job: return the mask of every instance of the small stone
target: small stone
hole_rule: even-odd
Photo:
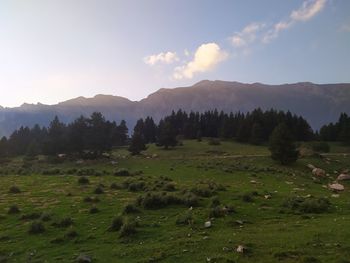
[[[341,174],[337,177],[338,182],[339,181],[348,180],[350,180],[350,175],[349,174],[345,174],[343,173]]]
[[[211,221],[207,221],[206,223],[205,221],[204,227],[206,228],[210,228],[212,225]]]
[[[331,190],[338,191],[343,191],[345,189],[343,185],[338,183],[332,183],[334,184],[329,184],[328,186]]]
[[[77,261],[79,263],[91,263],[92,261],[92,259],[88,256],[84,254],[80,254],[77,258],[76,262]]]
[[[236,252],[240,253],[244,253],[245,249],[246,248],[242,245],[239,245],[236,250]]]
[[[319,168],[315,168],[312,170],[312,174],[317,177],[325,177],[326,175],[326,173],[323,169]]]

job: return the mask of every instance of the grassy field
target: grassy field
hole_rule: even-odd
[[[115,150],[111,159],[78,163],[74,160],[67,160],[61,163],[50,163],[44,160],[25,160],[17,158],[1,164],[0,177],[0,262],[76,262],[79,256],[86,255],[94,262],[308,262],[350,262],[350,182],[344,182],[345,190],[337,194],[324,187],[329,183],[333,182],[341,170],[350,168],[350,156],[348,148],[333,144],[328,159],[312,156],[299,159],[295,165],[284,167],[270,160],[267,147],[246,145],[228,141],[214,147],[203,141],[184,141],[182,146],[166,151],[151,144],[142,156],[131,157],[125,149]],[[310,163],[325,170],[329,175],[322,179],[313,179],[310,170],[305,166]],[[126,226],[121,230],[111,231],[112,220],[120,217]],[[120,169],[127,169],[131,175],[120,175]],[[241,244],[244,248],[244,254],[236,251]],[[211,221],[211,227],[204,227],[206,221]],[[89,182],[83,182],[82,178],[87,178]]]

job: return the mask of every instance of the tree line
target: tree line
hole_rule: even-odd
[[[319,135],[320,139],[326,141],[338,141],[342,142],[347,145],[350,145],[350,117],[346,113],[342,113],[336,123],[331,123],[327,125],[322,126],[320,130]]]
[[[193,112],[188,113],[181,110],[174,112],[160,120],[158,127],[149,116],[145,120],[141,119],[137,122],[133,132],[139,134],[144,138],[145,143],[157,142],[163,145],[167,138],[175,136],[181,136],[186,139],[197,139],[202,137],[221,138],[230,139],[235,138],[240,142],[256,144],[260,144],[268,140],[272,132],[278,124],[285,123],[291,132],[296,141],[308,141],[314,139],[314,134],[308,122],[300,116],[294,115],[290,112],[277,111],[272,109],[268,111],[263,111],[259,109],[246,113],[239,112],[235,114],[231,113],[218,112],[217,110],[211,111],[207,111],[203,113]]]
[[[117,146],[129,145],[129,151],[134,155],[146,149],[146,144],[151,143],[167,148],[177,146],[179,138],[190,139],[200,139],[204,137],[232,139],[245,143],[259,144],[268,142],[273,132],[277,126],[283,123],[293,141],[307,141],[321,139],[327,141],[339,141],[349,142],[350,132],[350,117],[343,112],[336,124],[331,123],[322,127],[319,133],[314,133],[306,120],[302,117],[288,112],[273,110],[264,111],[257,109],[251,112],[245,113],[240,112],[234,113],[226,113],[215,110],[201,113],[197,112],[174,111],[169,115],[160,120],[158,124],[150,117],[139,119],[134,127],[132,137],[128,138],[128,130],[125,120],[118,123],[106,120],[101,113],[95,112],[88,118],[81,116],[72,122],[67,124],[60,121],[58,117],[54,118],[48,127],[41,127],[37,125],[31,128],[27,127],[22,127],[14,131],[8,138],[4,137],[0,140],[0,156],[8,156],[25,155],[34,156],[39,154],[52,155],[63,153],[91,154],[97,156]]]
[[[76,153],[83,154],[87,151],[95,156],[100,155],[104,152],[110,150],[115,146],[126,145],[128,137],[128,129],[125,121],[121,121],[119,125],[115,122],[107,121],[101,113],[95,112],[88,118],[82,116],[68,124],[62,123],[56,115],[47,128],[36,125],[32,128],[26,127],[22,127],[14,131],[8,138],[4,137],[0,140],[0,156],[12,156],[23,155],[34,156],[40,154],[51,155],[55,155],[63,153]]]

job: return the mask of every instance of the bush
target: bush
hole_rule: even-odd
[[[128,204],[124,207],[123,212],[125,214],[137,213],[141,211],[133,204]]]
[[[57,168],[53,168],[55,169],[43,170],[42,173],[44,175],[59,175],[61,174],[61,170]]]
[[[137,203],[146,209],[159,209],[165,207],[169,205],[175,205],[182,204],[188,206],[196,206],[198,203],[198,197],[192,193],[186,192],[181,195],[183,196],[179,196],[172,194],[168,194],[165,192],[161,193],[147,193],[146,195],[138,197]]]
[[[89,203],[95,203],[100,202],[99,198],[97,197],[92,197],[88,196],[84,198],[83,201]]]
[[[167,183],[163,186],[163,190],[166,191],[167,191],[171,192],[176,190],[176,186],[175,183],[171,182],[168,182],[170,183]]]
[[[110,186],[110,189],[118,190],[119,189],[123,189],[123,188],[120,184],[114,183],[113,182]]]
[[[78,235],[78,233],[74,230],[73,229],[69,230],[65,235],[65,238],[72,239],[77,237]]]
[[[99,209],[95,206],[94,206],[90,208],[89,213],[91,214],[95,214],[99,212]]]
[[[210,145],[216,146],[221,144],[220,140],[216,138],[210,138],[208,142],[209,146]]]
[[[45,232],[45,228],[42,222],[36,222],[38,221],[34,222],[30,225],[29,230],[28,229],[29,234],[39,234]]]
[[[145,188],[145,183],[141,181],[142,182],[133,182],[128,185],[128,191],[136,192],[137,191],[143,191]]]
[[[30,220],[39,219],[41,217],[41,213],[36,212],[32,212],[34,213],[26,214],[22,215],[21,218],[23,220]]]
[[[217,196],[216,196],[212,198],[210,203],[210,207],[214,208],[215,207],[219,206],[221,203]]]
[[[8,210],[8,214],[16,214],[20,213],[20,210],[17,205],[11,205]]]
[[[245,202],[253,202],[254,200],[253,196],[255,195],[252,193],[246,193],[242,195],[242,200]]]
[[[330,150],[330,145],[326,142],[314,142],[313,144],[312,142],[312,146],[311,144],[313,150],[317,152],[326,153],[328,153]]]
[[[11,186],[9,190],[9,193],[16,194],[21,192],[19,188],[16,186]]]
[[[51,215],[47,213],[42,213],[40,219],[44,222],[46,222],[51,220]]]
[[[104,192],[103,188],[100,186],[98,186],[94,191],[95,194],[103,194]]]
[[[179,215],[176,220],[176,224],[179,225],[192,225],[193,223],[193,218],[192,213],[191,211],[187,211],[184,213]]]
[[[291,197],[284,201],[285,202],[281,205],[284,207],[297,212],[304,213],[323,213],[328,212],[331,206],[331,204],[329,200],[325,198],[313,198],[315,197],[310,198],[296,197]]]
[[[189,207],[194,206],[198,206],[199,200],[198,196],[190,192],[185,193],[182,197],[182,202],[185,206]]]
[[[132,221],[126,220],[122,226],[120,230],[119,236],[122,237],[127,237],[136,234],[137,230],[137,223],[134,221]]]
[[[73,220],[69,217],[67,217],[63,219],[58,222],[53,223],[53,226],[58,227],[60,227],[65,228],[70,226],[73,225]]]
[[[121,228],[124,222],[123,217],[121,216],[117,216],[117,217],[113,219],[112,223],[108,230],[111,231],[119,231]]]
[[[83,176],[84,177],[81,177],[78,179],[78,183],[84,185],[89,184],[89,179],[88,178]]]
[[[122,169],[117,169],[119,170],[115,171],[114,175],[119,176],[130,176],[130,172],[126,169],[124,168],[120,168]]]

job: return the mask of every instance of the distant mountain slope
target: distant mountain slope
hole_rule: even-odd
[[[53,105],[33,104],[27,104],[14,108],[0,108],[0,136],[9,134],[15,129],[23,125],[31,126],[36,123],[47,125],[56,114],[64,121],[70,121],[81,115],[89,115],[96,110],[103,113],[107,119],[119,121],[125,119],[131,128],[139,117],[152,116],[157,120],[174,110],[181,109],[188,111],[202,111],[215,109],[228,111],[250,111],[258,107],[265,109],[273,108],[283,110],[289,110],[294,113],[304,116],[315,129],[326,123],[336,120],[341,112],[350,113],[350,83],[342,84],[317,84],[306,82],[292,84],[270,85],[258,83],[248,84],[236,82],[204,80],[192,86],[170,89],[161,89],[138,102],[134,102],[122,97],[106,95],[98,95],[92,98],[81,97]]]

